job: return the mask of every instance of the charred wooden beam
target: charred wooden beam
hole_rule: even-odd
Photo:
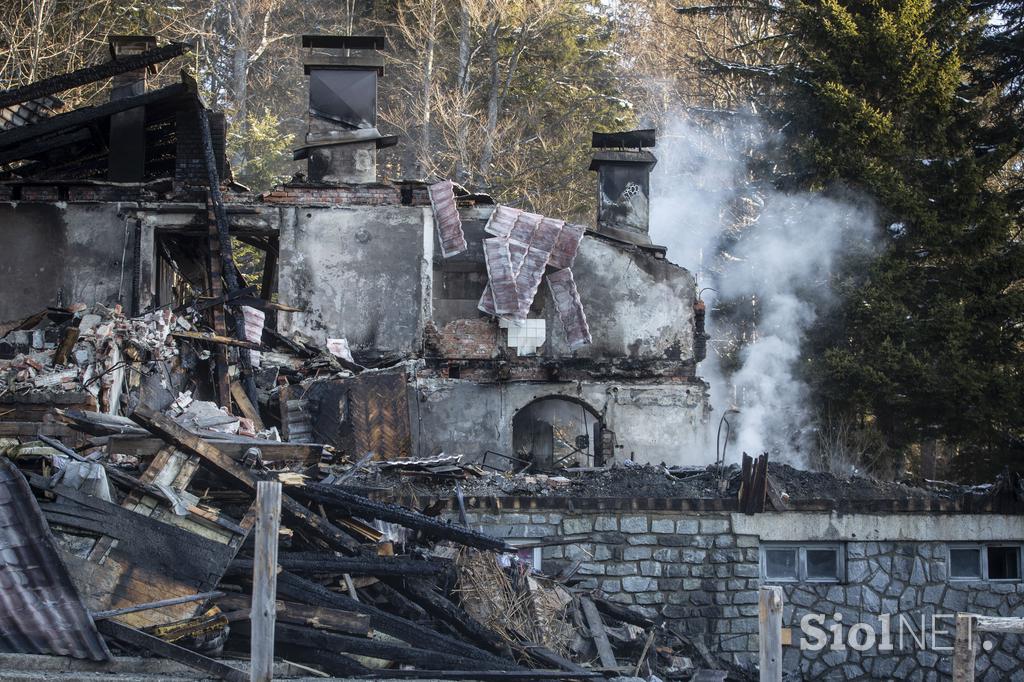
[[[433,585],[422,580],[406,580],[404,588],[397,588],[435,617],[447,623],[478,644],[498,653],[508,652],[508,644],[500,635],[476,620],[460,607],[435,590]]]
[[[647,629],[655,625],[655,622],[641,613],[628,607],[593,596],[591,598],[600,613],[611,618],[643,628]]]
[[[143,649],[230,682],[248,682],[249,677],[248,673],[154,636],[111,620],[97,622],[97,627],[102,634],[125,644]]]
[[[198,456],[206,463],[230,477],[240,489],[254,494],[258,477],[211,444],[160,413],[145,406],[139,406],[132,415],[132,420],[179,449]],[[322,517],[303,506],[289,496],[282,496],[282,510],[292,522],[305,529],[328,544],[332,549],[355,554],[361,552],[360,543]]]
[[[275,634],[275,639],[282,643],[304,646],[391,661],[396,663],[412,665],[425,669],[441,669],[450,668],[467,670],[488,669],[491,663],[452,654],[371,639],[354,637],[288,624],[279,624]],[[246,623],[239,623],[236,627],[239,633],[249,634],[249,629]]]
[[[279,556],[278,563],[282,568],[297,573],[340,574],[399,577],[432,576],[449,570],[449,566],[441,562],[394,557],[376,557],[372,556],[350,557],[339,557],[324,553],[311,553],[307,556],[295,556],[285,553]],[[240,573],[245,574],[251,573],[253,565],[252,559],[235,559],[229,569],[229,573],[234,574]]]
[[[7,149],[23,142],[41,137],[44,135],[88,124],[116,113],[139,107],[183,97],[194,96],[192,91],[184,84],[179,83],[141,95],[127,98],[92,107],[83,108],[48,118],[28,126],[22,126],[0,133],[0,148]]]
[[[579,673],[570,673],[560,670],[540,670],[534,669],[525,672],[515,671],[468,671],[456,670],[438,671],[402,670],[386,670],[372,671],[367,674],[360,675],[360,679],[418,679],[471,680],[475,682],[530,682],[534,680],[567,680],[590,679],[605,679],[605,674],[596,671]]]
[[[154,65],[181,55],[193,47],[187,43],[173,43],[166,46],[135,55],[121,57],[102,64],[87,67],[41,80],[21,87],[0,92],[0,108],[18,104],[131,71]]]
[[[372,605],[357,601],[286,571],[282,571],[278,577],[278,593],[294,601],[365,613],[371,617],[371,627],[402,640],[415,647],[450,653],[489,662],[489,669],[512,669],[516,666],[510,661],[498,657],[470,644],[439,633],[423,625],[389,613]]]
[[[277,600],[276,605],[277,621],[307,626],[349,634],[366,635],[370,628],[370,617],[364,614],[324,607]],[[250,597],[241,595],[226,595],[219,597],[216,601],[219,607],[226,612],[242,612],[246,614],[239,618],[245,618],[251,607]]]
[[[463,545],[480,549],[505,551],[509,549],[503,540],[474,531],[441,522],[414,511],[388,503],[378,502],[333,486],[308,482],[301,485],[289,486],[288,490],[299,496],[322,504],[328,507],[341,509],[352,515],[391,522],[422,532],[431,537],[450,540]]]

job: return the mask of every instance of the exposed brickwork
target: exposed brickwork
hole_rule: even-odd
[[[431,325],[427,331],[430,350],[440,357],[450,359],[490,359],[498,357],[501,343],[500,331],[496,322],[483,318],[461,319],[450,322],[439,329]]]
[[[178,112],[176,119],[176,134],[175,181],[187,185],[205,185],[208,181],[201,136],[196,113],[190,108]],[[225,155],[227,126],[223,112],[209,112],[208,117],[212,141],[220,178],[224,180],[227,167]]]
[[[277,204],[291,204],[307,206],[356,206],[399,205],[401,201],[400,189],[396,186],[381,184],[346,185],[338,186],[288,184],[280,186],[262,196],[263,202]]]

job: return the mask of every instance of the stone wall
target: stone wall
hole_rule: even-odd
[[[542,548],[542,569],[550,574],[577,560],[582,562],[577,576],[583,578],[582,587],[602,590],[608,599],[635,607],[649,616],[663,616],[672,630],[704,641],[712,652],[746,667],[756,665],[758,646],[758,606],[760,534],[751,533],[751,525],[785,527],[776,517],[785,517],[792,526],[794,514],[759,514],[754,525],[744,516],[727,513],[669,513],[642,511],[601,512],[533,509],[504,511],[473,510],[466,515],[469,523],[497,536],[520,541],[558,538],[576,540],[567,544],[551,544]],[[813,539],[845,544],[846,580],[840,583],[781,583],[785,595],[784,626],[792,629],[793,645],[784,648],[784,668],[791,679],[885,679],[936,680],[949,678],[952,650],[936,650],[932,645],[932,614],[965,611],[989,615],[1024,616],[1024,583],[961,582],[947,580],[946,541],[972,542],[987,539],[1020,542],[1024,539],[1024,526],[1017,517],[993,517],[994,524],[975,514],[970,522],[957,525],[964,537],[949,537],[950,519],[934,527],[944,541],[850,541],[850,537],[822,536]],[[893,652],[872,648],[862,653],[847,645],[843,650],[831,650],[832,632],[828,632],[828,644],[821,651],[801,650],[800,618],[809,613],[825,615],[823,630],[835,625],[834,614],[841,614],[844,643],[852,623],[869,623],[881,634],[880,614],[891,613]],[[991,637],[992,649],[977,652],[978,680],[1024,680],[1024,644],[1017,635]],[[953,620],[937,620],[936,645],[951,647]],[[925,647],[918,647],[907,628],[913,621],[918,638],[922,615],[928,633]],[[845,525],[870,525],[870,518],[846,515]],[[981,525],[1003,535],[982,536],[977,529]],[[917,515],[905,525],[920,527],[924,521]],[[795,532],[791,542],[811,540]],[[889,516],[893,526],[901,526],[900,517]]]

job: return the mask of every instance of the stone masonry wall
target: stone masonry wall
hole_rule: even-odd
[[[489,511],[468,511],[467,523],[497,536],[513,540],[570,539],[568,544],[550,544],[542,549],[542,569],[550,574],[579,559],[581,587],[601,590],[609,600],[632,606],[650,616],[665,618],[670,628],[689,637],[702,639],[712,652],[746,667],[756,666],[758,647],[759,536],[734,533],[729,513]],[[959,582],[947,580],[945,542],[846,542],[847,581],[840,583],[781,583],[785,596],[784,627],[791,627],[793,645],[784,647],[784,667],[790,680],[900,679],[929,681],[949,678],[953,652],[933,649],[931,614],[967,611],[989,615],[1024,615],[1024,583]],[[880,614],[890,613],[894,651],[831,650],[832,634],[822,651],[800,650],[800,619],[807,613],[826,614],[822,630],[837,625],[832,615],[841,613],[844,641],[852,624],[865,621],[881,632]],[[1015,635],[992,636],[992,650],[979,650],[977,659],[978,680],[1024,680],[1024,642]],[[953,620],[938,621],[936,645],[952,646]],[[925,648],[918,647],[900,616],[918,631],[924,615],[928,637]],[[905,634],[899,642],[900,626]]]

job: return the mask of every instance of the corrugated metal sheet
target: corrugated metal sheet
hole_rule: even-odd
[[[497,238],[483,239],[484,252],[489,281],[488,289],[484,293],[485,298],[489,291],[492,297],[494,314],[503,315],[516,313],[518,309],[518,296],[516,288],[511,252],[513,245],[517,252],[521,252],[525,254],[526,246],[519,242]]]
[[[551,252],[551,258],[549,263],[552,267],[560,269],[571,268],[574,262],[580,244],[586,228],[582,225],[566,223],[562,226]]]
[[[449,179],[431,185],[428,189],[438,229],[443,257],[447,258],[466,251],[468,247],[462,227],[461,219],[458,212],[455,199],[453,184]]]
[[[522,212],[521,210],[498,204],[491,214],[484,228],[484,231],[497,237],[508,238],[517,219]]]
[[[571,269],[562,269],[548,275],[546,279],[560,320],[565,330],[569,347],[574,350],[593,341],[587,322],[584,310],[575,285]]]
[[[521,212],[518,216],[515,223],[510,231],[509,238],[518,241],[528,245],[532,239],[533,232],[536,230],[544,216],[525,212]]]
[[[519,320],[526,319],[535,296],[544,275],[549,256],[549,253],[531,246],[524,259],[516,278],[516,287],[518,299],[518,305],[516,313],[513,318]]]
[[[557,241],[565,221],[546,217],[542,219],[534,233],[530,245],[531,249],[535,248],[544,252],[551,253]]]
[[[0,458],[0,649],[15,653],[62,655],[99,661],[109,660],[110,654],[73,584],[69,575],[58,554],[54,539],[26,480],[7,458]]]

